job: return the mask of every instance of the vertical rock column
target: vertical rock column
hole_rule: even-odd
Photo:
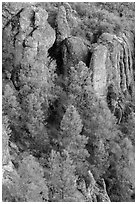
[[[112,85],[116,91],[116,96],[121,95],[125,98],[130,98],[130,94],[129,90],[132,85],[134,82],[133,76],[133,72],[132,59],[130,42],[129,41],[124,34],[120,36],[119,37],[108,33],[103,33],[99,39],[98,40],[98,44],[94,50],[92,56],[90,68],[93,69],[93,84],[95,92],[96,92],[99,97],[105,96],[105,90],[107,90],[110,85]]]
[[[94,50],[91,61],[90,66],[90,67],[93,71],[93,87],[96,94],[99,98],[105,98],[106,96],[107,79],[107,76],[106,63],[108,51],[106,47],[100,44],[100,45],[97,46]]]
[[[126,91],[127,90],[126,81],[125,69],[125,65],[123,60],[124,58],[123,54],[123,50],[121,50],[120,55],[119,67],[120,71],[121,83],[121,87],[122,93]]]
[[[55,40],[55,32],[47,22],[48,14],[45,10],[39,7],[28,7],[30,8],[26,8],[21,14],[20,21],[21,28],[19,32],[23,34],[24,32],[24,37],[25,37],[22,42],[23,48],[24,48],[23,53],[23,58],[27,58],[26,59],[22,60],[33,65],[34,61],[39,60],[46,60],[48,50],[53,44]],[[20,37],[20,36],[21,35],[17,36]]]
[[[64,39],[69,37],[70,35],[70,29],[69,25],[67,21],[67,16],[66,11],[64,6],[60,6],[58,12],[56,20],[57,28],[57,43],[59,43],[63,41]]]
[[[11,78],[17,89],[18,85],[14,82],[20,80],[16,80],[16,76],[20,71],[20,69],[24,70],[30,67],[37,67],[38,70],[41,66],[45,70],[45,65],[47,61],[48,49],[54,44],[56,36],[55,37],[55,32],[52,27],[48,24],[47,19],[48,19],[48,15],[47,11],[40,7],[35,4],[25,3],[24,4],[16,3],[15,8],[12,8],[14,4],[6,4],[7,8],[14,11],[13,15],[6,24],[4,21],[3,34],[3,67],[7,68],[6,64],[7,62],[11,74]],[[9,45],[6,45],[6,41],[7,43]]]

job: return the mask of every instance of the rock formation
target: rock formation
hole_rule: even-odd
[[[128,39],[125,34],[121,34],[120,38],[118,36],[107,33],[103,33],[98,40],[97,44],[93,50],[92,56],[90,64],[90,68],[93,72],[92,80],[93,82],[93,87],[95,92],[98,97],[102,99],[106,99],[110,94],[114,96],[115,94],[115,97],[110,97],[111,103],[113,103],[112,100],[118,101],[116,100],[120,97],[122,98],[123,102],[130,99],[131,97],[131,90],[133,86],[133,71],[131,51],[131,47]],[[110,93],[110,88],[108,87],[111,87],[111,91]]]
[[[29,79],[28,73],[32,74],[30,70],[34,70],[34,81],[46,81],[47,73],[39,79],[37,70],[46,70],[49,57],[56,59],[57,68],[56,72],[58,80],[62,87],[66,85],[64,81],[68,75],[71,67],[75,69],[80,61],[84,62],[89,69],[89,82],[91,73],[91,84],[97,97],[105,103],[111,111],[118,119],[118,123],[119,125],[124,117],[126,121],[127,115],[135,111],[132,103],[131,103],[134,91],[134,63],[133,56],[134,54],[132,38],[128,33],[122,33],[118,35],[108,33],[104,33],[96,40],[94,35],[89,29],[85,36],[86,36],[88,41],[77,36],[73,36],[73,29],[77,28],[82,19],[74,14],[74,12],[69,3],[64,2],[60,4],[58,9],[56,6],[56,14],[51,17],[50,21],[54,20],[52,28],[48,22],[48,13],[44,8],[33,2],[19,3],[9,3],[7,2],[3,4],[3,42],[2,40],[3,46],[3,69],[5,81],[4,87],[8,78],[8,83],[12,81],[13,85],[21,96],[21,89],[24,85],[23,82]],[[84,202],[111,202],[107,193],[105,182],[102,178],[101,183],[101,188],[89,170],[90,184],[87,188],[84,179],[77,187],[76,195],[70,198],[73,201]],[[17,183],[19,179],[15,166],[10,154],[9,141],[9,137],[5,127],[3,127],[3,159],[3,182],[4,188],[15,183],[14,187],[16,184],[15,180],[18,178]],[[63,104],[66,99],[62,99],[59,104],[61,108],[57,108],[62,115]],[[52,53],[49,52],[50,48]]]
[[[77,19],[73,13],[74,13],[72,8],[71,7],[69,3],[65,2],[64,1],[60,7],[59,7],[56,19],[57,31],[56,29],[57,34],[57,38],[56,40],[57,44],[61,42],[65,39],[71,36],[71,35],[73,28],[77,27],[78,25],[79,20]]]
[[[72,29],[78,26],[78,20],[76,17],[75,18],[74,11],[71,7],[69,3],[65,2],[63,2],[63,6],[65,7],[66,11],[66,16],[71,32],[72,30]]]
[[[93,54],[92,55],[92,59],[90,64],[90,68],[91,68],[93,72],[92,77],[92,79],[94,90],[98,97],[102,97],[106,95],[106,90],[107,76],[107,72],[106,65],[107,55],[108,51],[106,47],[102,45],[98,45],[94,50]]]
[[[64,7],[65,6],[60,6],[58,12],[56,19],[57,29],[57,43],[59,43],[63,41],[64,39],[69,37],[70,35],[70,28],[67,21],[66,11]]]
[[[22,8],[22,3],[21,6],[19,3],[18,7],[20,6],[20,11],[19,8],[17,13],[15,12],[14,16],[6,23],[4,28],[3,31],[4,38],[3,42],[9,41],[3,45],[3,51],[5,48],[5,53],[7,52],[8,54],[8,58],[4,55],[3,59],[4,63],[4,66],[7,62],[8,64],[8,69],[12,70],[12,80],[15,86],[16,81],[17,72],[19,72],[19,68],[22,66],[29,66],[27,65],[33,66],[35,62],[36,63],[41,61],[42,65],[43,66],[48,54],[48,50],[54,43],[56,38],[54,29],[47,23],[48,14],[45,10],[38,6],[33,5],[29,4],[28,5],[27,7]],[[12,58],[8,60],[9,56]]]
[[[67,38],[63,41],[62,48],[62,55],[63,63],[64,75],[67,75],[70,67],[73,66],[77,65],[80,61],[82,61],[86,64],[88,63],[89,53],[90,53],[89,50],[88,46],[84,40],[78,37],[73,37],[75,36]]]
[[[85,198],[85,201],[90,202],[111,202],[106,190],[106,185],[104,179],[101,180],[102,187],[99,186],[95,180],[93,176],[93,175],[89,169],[88,173],[90,181],[90,183],[87,189],[86,186],[86,185],[84,180],[82,178],[77,184],[77,188],[82,192],[82,196],[83,194]]]
[[[35,61],[36,59],[40,54],[41,53],[43,53],[43,57],[44,59],[46,55],[47,57],[47,52],[48,50],[53,44],[55,40],[55,32],[47,22],[48,14],[46,11],[40,8],[36,7],[28,7],[28,8],[24,10],[21,14],[20,23],[21,27],[19,35],[17,35],[17,46],[21,43],[24,50],[23,56],[27,56],[28,62]]]

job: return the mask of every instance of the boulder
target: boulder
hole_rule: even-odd
[[[63,63],[64,75],[67,75],[70,67],[73,66],[77,65],[80,61],[83,61],[86,65],[89,57],[89,48],[85,41],[82,39],[78,37],[72,37],[74,36],[67,38],[63,41],[62,48],[62,55]]]
[[[105,42],[113,43],[114,35],[109,33],[104,33],[99,37],[98,41],[98,45],[100,43],[107,43]]]

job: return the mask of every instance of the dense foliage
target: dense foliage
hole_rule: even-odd
[[[132,111],[125,120],[118,124],[117,119],[111,112],[107,105],[96,96],[93,89],[91,77],[92,72],[85,63],[80,61],[76,66],[71,66],[67,77],[57,73],[60,68],[58,62],[49,51],[45,54],[43,50],[36,59],[34,49],[27,50],[27,45],[23,51],[17,49],[20,47],[16,45],[17,41],[15,32],[20,33],[20,28],[12,23],[9,19],[10,14],[16,23],[22,25],[18,20],[18,15],[14,17],[12,5],[7,3],[3,3],[3,56],[3,62],[2,66],[3,76],[2,100],[3,118],[3,166],[4,170],[3,193],[3,201],[14,202],[44,202],[48,201],[53,202],[72,202],[89,201],[88,190],[94,183],[95,179],[98,187],[102,180],[106,182],[106,190],[111,201],[121,202],[130,201],[134,201],[135,187],[135,166],[134,162],[135,152],[135,117]],[[79,25],[72,29],[72,36],[79,36],[91,43],[95,43],[100,35],[106,32],[116,34],[124,32],[134,35],[134,15],[135,9],[134,3],[111,2],[81,3],[71,3],[70,4],[75,11],[75,16]],[[48,22],[56,31],[55,19],[57,14],[58,7],[62,3],[43,3],[36,4],[49,13]],[[98,196],[91,195],[92,201],[100,201]],[[91,182],[88,172],[92,172],[94,178]],[[19,62],[21,52],[25,53],[20,62]],[[83,182],[83,187],[79,188],[78,184]],[[5,19],[9,21],[5,26]],[[134,57],[134,50],[132,50],[132,57]],[[133,96],[131,100],[134,104]],[[96,187],[93,192],[97,192]]]

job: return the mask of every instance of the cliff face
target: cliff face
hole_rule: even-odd
[[[98,40],[97,45],[93,50],[93,51],[90,64],[90,68],[93,72],[92,78],[93,86],[94,89],[96,94],[99,98],[104,100],[107,101],[109,107],[114,113],[115,107],[117,108],[122,112],[124,112],[126,108],[125,106],[128,106],[128,102],[126,102],[132,100],[132,94],[134,91],[134,81],[133,68],[132,49],[133,49],[128,38],[125,34],[121,34],[120,36],[113,35],[108,33],[103,33]]]
[[[105,63],[106,71],[106,79],[107,77],[106,83],[106,87],[107,87],[111,84],[114,86],[117,91],[117,95],[119,92],[125,97],[130,97],[130,90],[132,86],[133,82],[133,70],[131,52],[131,46],[130,46],[128,38],[123,33],[120,37],[118,36],[112,35],[104,32],[98,40],[98,50],[99,48],[99,51],[103,44],[105,47],[104,52],[102,49],[102,53],[104,53],[106,57]],[[105,49],[107,49],[108,50],[106,54],[105,53]],[[101,72],[101,65],[100,67],[100,74]],[[100,59],[98,55],[98,60]],[[96,52],[95,50],[93,53]],[[95,62],[97,61],[96,59]]]
[[[38,61],[47,59],[49,47],[50,49],[56,41],[56,49],[60,49],[60,56],[62,63],[62,67],[64,75],[67,76],[68,73],[71,66],[75,66],[79,61],[83,61],[89,68],[92,72],[92,79],[94,91],[99,98],[107,99],[107,95],[111,87],[112,93],[113,91],[118,98],[120,96],[125,99],[130,99],[134,90],[133,62],[132,55],[133,46],[130,39],[132,37],[123,33],[118,36],[104,32],[98,39],[96,44],[91,44],[82,38],[70,35],[73,28],[78,26],[78,22],[74,12],[68,3],[64,3],[59,7],[56,19],[56,31],[50,26],[47,20],[48,18],[48,12],[40,7],[30,3],[26,4],[21,3],[14,7],[11,3],[10,8],[13,13],[13,17],[11,16],[8,21],[3,21],[3,45],[6,53],[7,51],[9,60],[3,56],[4,66],[8,65],[9,71],[13,70],[17,70],[19,66],[25,62],[30,64],[31,66]],[[90,53],[91,47],[94,47],[91,52]]]
[[[81,38],[73,36],[71,36],[71,31],[74,27],[78,26],[78,20],[76,25],[76,23],[70,23],[70,19],[74,19],[72,20],[76,22],[76,18],[73,13],[72,9],[68,3],[64,3],[59,9],[57,17],[57,42],[62,42],[61,52],[63,64],[62,68],[64,69],[64,74],[67,75],[68,71],[71,66],[75,66],[79,61],[83,61],[89,68],[92,72],[92,77],[93,87],[96,94],[99,98],[107,101],[107,96],[111,86],[111,94],[116,96],[115,101],[120,97],[123,98],[122,104],[126,100],[130,100],[134,91],[134,85],[133,62],[133,55],[132,57],[133,49],[132,34],[126,33],[121,33],[118,35],[108,33],[104,33],[98,38],[96,43],[94,44],[85,41]],[[91,59],[89,60],[89,55],[92,55]]]

